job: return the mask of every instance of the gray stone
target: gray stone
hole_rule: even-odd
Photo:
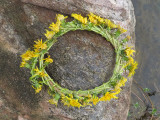
[[[75,108],[68,108],[59,102],[58,107],[51,105],[47,102],[49,98],[47,94],[47,89],[44,88],[42,92],[39,95],[34,93],[34,91],[29,82],[30,75],[28,70],[24,68],[19,68],[20,62],[21,62],[20,55],[27,49],[33,46],[35,40],[39,38],[44,38],[43,34],[48,26],[54,19],[57,13],[61,12],[68,15],[74,12],[85,15],[90,12],[92,12],[103,17],[111,19],[117,23],[120,24],[128,30],[127,34],[133,36],[130,42],[134,47],[134,33],[135,21],[133,7],[130,0],[123,0],[119,1],[113,0],[84,0],[80,1],[76,0],[21,0],[25,3],[20,2],[20,0],[2,0],[0,3],[0,27],[0,49],[0,119],[13,119],[36,120],[68,120],[72,119],[81,120],[126,120],[129,107],[131,79],[129,79],[122,92],[118,95],[120,99],[107,102],[99,102],[96,106],[83,108],[79,109]],[[115,62],[115,56],[114,49],[111,44],[102,37],[92,32],[84,31],[73,31],[75,32],[70,32],[59,38],[59,40],[52,48],[49,52],[54,60],[54,63],[47,68],[48,73],[62,86],[71,89],[89,89],[100,85],[108,80],[112,74]],[[124,37],[125,35],[120,36]]]

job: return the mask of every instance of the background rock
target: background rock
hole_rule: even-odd
[[[106,18],[111,19],[117,23],[120,24],[128,30],[127,34],[130,34],[133,38],[130,42],[134,47],[134,31],[135,21],[133,7],[131,1],[125,0],[118,1],[112,0],[102,0],[98,1],[94,0],[82,0],[81,2],[77,0],[56,1],[52,0],[21,0],[26,3],[23,3],[19,0],[1,0],[0,3],[0,76],[0,119],[31,120],[68,120],[72,119],[81,120],[123,120],[127,118],[129,103],[131,79],[127,82],[127,84],[119,95],[119,99],[108,102],[99,102],[96,106],[79,109],[75,108],[68,108],[59,103],[57,107],[48,103],[49,96],[47,94],[47,89],[44,88],[40,95],[34,93],[34,91],[28,80],[30,75],[28,70],[24,68],[18,68],[21,61],[19,56],[27,49],[31,47],[36,39],[40,38],[44,38],[43,34],[48,26],[54,19],[57,13],[61,12],[68,15],[74,12],[85,14],[92,12]],[[64,87],[72,89],[89,89],[98,86],[109,79],[113,71],[115,60],[115,54],[112,45],[99,35],[86,31],[76,31],[74,32],[70,32],[59,38],[59,41],[54,45],[50,51],[51,56],[54,60],[53,67],[52,65],[48,68],[48,72]],[[30,3],[32,4],[25,4]]]

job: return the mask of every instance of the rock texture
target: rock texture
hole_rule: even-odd
[[[127,84],[119,95],[119,99],[108,102],[99,102],[96,106],[79,109],[75,108],[68,108],[59,103],[57,107],[48,103],[49,96],[47,94],[47,90],[45,87],[40,95],[35,94],[28,80],[30,75],[28,70],[24,68],[18,68],[21,61],[19,56],[27,49],[31,47],[36,39],[40,38],[44,38],[43,34],[48,26],[54,19],[57,13],[62,13],[68,15],[74,12],[84,14],[92,12],[103,17],[111,19],[117,23],[128,29],[128,32],[133,38],[129,43],[134,45],[134,34],[135,21],[133,7],[130,0],[123,0],[119,1],[113,0],[80,0],[82,1],[74,0],[9,0],[1,0],[0,3],[0,72],[0,120],[8,120],[12,119],[19,120],[88,120],[123,120],[127,118],[128,108],[129,108],[131,79],[127,82]],[[59,38],[59,41],[54,45],[50,51],[50,53],[54,61],[53,65],[50,65],[47,70],[52,77],[64,87],[71,89],[89,89],[100,85],[109,79],[112,74],[115,62],[115,55],[113,46],[102,37],[92,32],[84,31],[73,31],[75,32],[70,32]]]

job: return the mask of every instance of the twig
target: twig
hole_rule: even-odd
[[[135,82],[137,85],[145,95],[148,99],[151,104],[152,108],[153,111],[154,107],[154,106],[149,96],[147,96],[149,95],[144,92],[142,87],[134,80],[132,81]],[[150,120],[154,119],[153,118],[153,113],[152,115]]]
[[[132,92],[140,101],[144,103],[145,102],[141,99],[140,98],[140,97],[133,92]]]

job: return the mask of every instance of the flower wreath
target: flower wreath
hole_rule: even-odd
[[[49,90],[48,91],[49,95],[52,97],[49,101],[49,103],[57,105],[58,101],[61,100],[61,102],[68,106],[78,107],[78,108],[87,106],[88,105],[92,106],[92,102],[95,106],[99,101],[109,101],[113,98],[116,99],[119,97],[115,96],[121,92],[121,87],[125,85],[127,78],[133,76],[138,65],[136,61],[132,57],[135,51],[129,47],[125,45],[131,37],[129,36],[122,40],[117,39],[119,35],[127,31],[118,25],[115,24],[111,21],[107,19],[102,18],[91,13],[87,17],[83,17],[79,14],[74,14],[70,15],[75,19],[70,22],[66,22],[65,17],[59,13],[56,17],[56,23],[50,24],[49,29],[51,30],[46,30],[45,37],[46,35],[47,40],[43,42],[42,39],[35,42],[35,46],[34,44],[33,50],[28,49],[25,53],[21,55],[22,61],[20,67],[25,67],[30,69],[31,73],[30,82],[32,83],[32,87],[35,89],[35,93],[39,93],[44,85],[48,86]],[[70,31],[74,31],[76,30],[85,30],[92,31],[101,35],[114,46],[116,55],[116,62],[113,74],[109,81],[93,89],[85,90],[81,90],[75,91],[63,88],[52,79],[48,74],[45,69],[48,65],[53,62],[49,55],[45,59],[44,56],[57,40],[57,38]],[[128,75],[124,77],[124,72]]]

